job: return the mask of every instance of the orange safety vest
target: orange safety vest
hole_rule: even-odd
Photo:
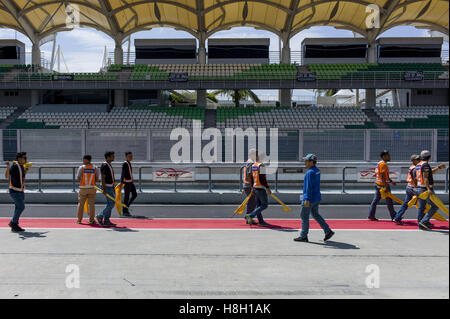
[[[244,175],[243,179],[245,184],[249,184],[250,182],[248,178],[248,174],[249,174],[247,170],[247,164],[253,163],[252,162],[251,160],[247,160],[246,165],[244,167]]]
[[[97,168],[94,165],[91,164],[87,165],[83,165],[81,169],[82,169],[82,174],[80,183],[79,188],[82,189],[87,189],[95,187],[96,183],[96,172]]]
[[[421,162],[417,164],[416,169],[417,187],[426,187],[425,184],[423,177],[422,166],[425,162],[426,163],[425,161],[421,161]]]
[[[416,164],[415,166],[414,164],[410,166],[407,176],[406,180],[408,184],[408,186],[413,187],[415,187],[415,180],[413,178],[412,173],[416,168]]]
[[[380,161],[377,165],[377,167],[375,171],[376,177],[376,184],[380,186],[383,186],[383,184],[382,176],[383,174],[386,181],[386,182],[390,183],[391,181],[389,175],[389,169],[386,162],[382,161]]]
[[[260,168],[262,164],[263,163],[258,162],[252,165],[252,175],[254,183],[253,186],[255,188],[261,188],[265,189],[265,186],[262,185],[260,181]]]
[[[134,178],[133,177],[132,169],[131,168],[131,164],[127,161],[124,162],[127,163],[130,176],[130,178],[132,179],[128,180],[124,178],[124,182],[130,183],[133,182]]]
[[[19,164],[15,164],[13,165],[18,165],[19,172],[20,188],[16,187],[12,184],[11,176],[10,175],[9,182],[9,189],[16,190],[14,191],[22,192],[25,190],[24,179],[25,179],[23,175],[22,170]]]

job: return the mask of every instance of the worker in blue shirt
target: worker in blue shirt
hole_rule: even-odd
[[[309,222],[310,214],[312,214],[313,218],[317,221],[325,233],[324,241],[330,240],[334,233],[324,219],[319,213],[319,204],[322,199],[320,189],[320,170],[316,165],[318,160],[317,156],[313,154],[310,154],[303,158],[307,171],[305,175],[303,189],[303,198],[301,214],[302,226],[300,237],[294,239],[294,241],[301,242],[308,242]]]

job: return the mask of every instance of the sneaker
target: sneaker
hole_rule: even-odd
[[[396,220],[398,219],[394,219],[393,222],[398,225],[400,225],[400,226],[404,224],[401,219]]]
[[[77,220],[77,224],[82,224],[82,220]]]
[[[253,222],[253,218],[248,215],[246,215],[245,218],[248,225],[252,225],[254,224]]]
[[[265,222],[263,222],[258,224],[260,227],[267,227],[271,225]]]
[[[108,220],[103,222],[103,226],[108,227],[116,227],[117,225]]]
[[[434,224],[428,221],[429,222],[424,222],[429,228],[433,228],[434,226]]]
[[[125,213],[125,211],[122,215],[122,217],[132,217],[132,215],[128,212]]]
[[[329,232],[325,235],[324,241],[327,241],[332,238],[335,234],[335,232],[331,231]]]
[[[374,217],[368,217],[368,220],[373,221],[378,221],[378,219]]]
[[[95,220],[90,220],[89,223],[89,225],[93,225],[97,223],[96,222]]]
[[[99,216],[96,216],[97,223],[100,225],[103,225],[103,217],[98,215]]]
[[[299,238],[294,238],[294,241],[299,242],[309,242],[308,238],[307,237],[303,238],[301,237],[297,237]]]
[[[431,229],[426,223],[420,222],[419,225],[419,230],[423,230],[430,231]]]

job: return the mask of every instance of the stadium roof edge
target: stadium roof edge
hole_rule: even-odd
[[[313,26],[331,26],[356,32],[371,40],[392,27],[403,25],[409,25],[438,31],[449,35],[449,2],[441,0],[346,0],[342,1],[332,0],[224,0],[220,2],[209,0],[130,0],[126,3],[115,0],[73,0],[69,2],[52,0],[0,0],[0,27],[14,29],[28,36],[32,42],[36,43],[45,36],[60,31],[72,30],[74,26],[94,28],[105,33],[120,43],[123,38],[136,32],[155,27],[171,27],[188,32],[196,38],[204,40],[217,32],[239,26],[251,26],[269,31],[279,36],[285,41],[302,31]]]

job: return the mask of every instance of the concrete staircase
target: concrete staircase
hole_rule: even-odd
[[[27,109],[31,107],[32,106],[19,106],[15,111],[0,124],[0,129],[7,129],[7,127],[23,114]]]
[[[389,128],[389,126],[385,123],[383,121],[375,111],[374,109],[363,109],[363,111],[370,120],[372,122],[375,124],[376,128],[382,129],[383,128]]]

